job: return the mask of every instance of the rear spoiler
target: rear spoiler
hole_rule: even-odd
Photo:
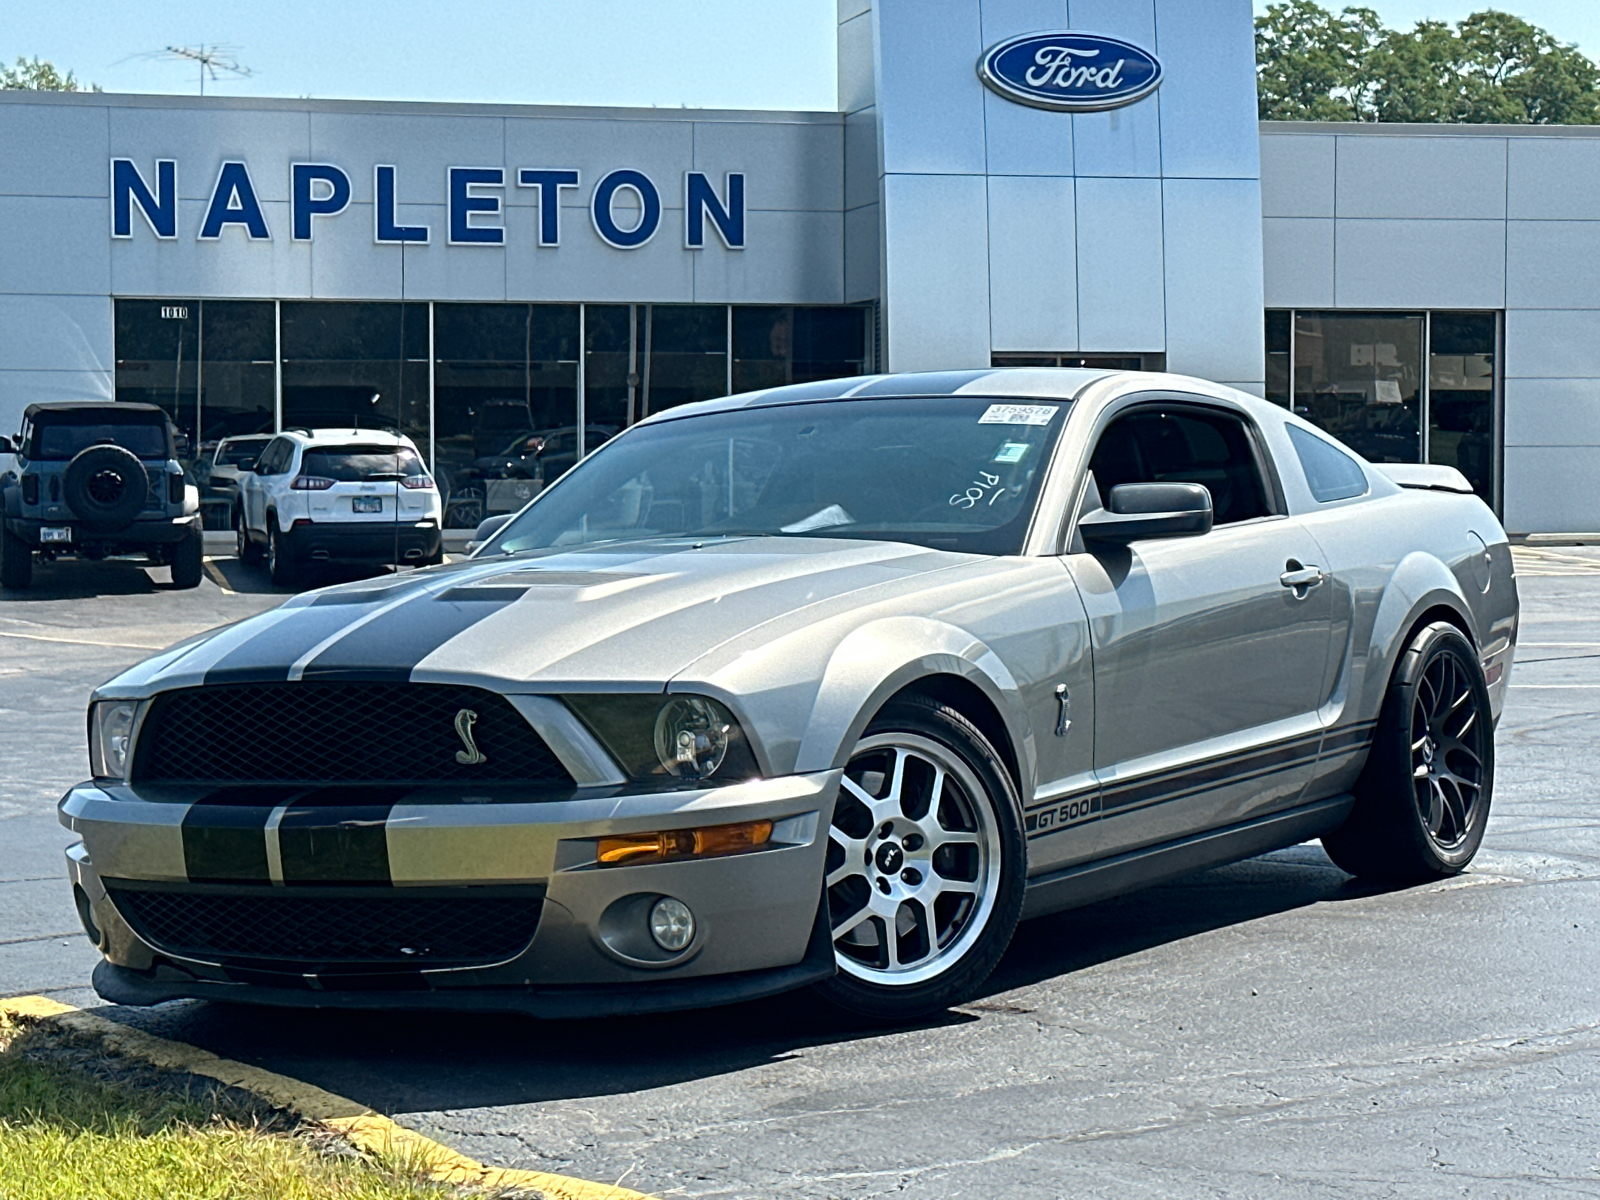
[[[1457,468],[1441,465],[1382,463],[1373,465],[1378,471],[1403,488],[1425,490],[1436,490],[1470,495],[1475,493],[1473,487]]]

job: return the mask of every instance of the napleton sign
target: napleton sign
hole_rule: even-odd
[[[537,196],[536,240],[539,246],[558,246],[561,241],[561,193],[581,188],[579,170],[487,167],[449,167],[446,172],[446,242],[451,245],[503,246],[506,240],[505,191],[508,185],[534,190]],[[134,211],[158,240],[175,240],[179,236],[177,161],[157,158],[150,177],[133,158],[111,158],[111,237],[124,240],[134,237]],[[594,233],[608,246],[626,250],[642,247],[657,234],[663,218],[662,192],[648,175],[635,169],[614,169],[592,188],[587,206]],[[688,170],[683,177],[684,247],[704,249],[708,224],[728,250],[745,248],[745,174],[728,172],[720,195],[706,173]],[[241,159],[222,163],[195,236],[201,242],[218,241],[231,226],[250,241],[271,241],[273,236],[248,167]],[[317,221],[337,218],[352,202],[351,176],[341,167],[330,163],[294,163],[290,165],[290,239],[311,242]],[[427,224],[402,224],[398,212],[396,166],[373,166],[373,241],[377,244],[427,244],[435,234]]]

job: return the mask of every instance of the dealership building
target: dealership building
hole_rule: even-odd
[[[14,432],[28,402],[88,397],[159,402],[197,448],[227,435],[342,423],[398,428],[417,440],[453,501],[448,524],[469,525],[482,511],[482,462],[557,429],[586,445],[667,406],[733,391],[863,372],[1051,364],[1165,369],[1225,382],[1291,406],[1372,458],[1457,465],[1516,534],[1600,532],[1600,129],[1257,123],[1250,0],[838,0],[839,102],[835,112],[589,108],[0,92],[0,431]]]

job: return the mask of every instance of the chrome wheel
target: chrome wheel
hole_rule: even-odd
[[[841,971],[871,983],[900,987],[922,983],[949,969],[972,948],[991,918],[1001,883],[1001,837],[992,796],[961,757],[938,741],[908,732],[891,732],[864,738],[847,765],[829,836],[826,889],[837,962]]]
[[[1471,668],[1447,650],[1428,663],[1416,685],[1410,723],[1412,775],[1418,812],[1430,839],[1446,852],[1460,846],[1468,837],[1485,780],[1486,738],[1490,736],[1489,723],[1480,709]]]

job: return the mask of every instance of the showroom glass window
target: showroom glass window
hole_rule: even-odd
[[[732,309],[732,392],[739,392],[867,373],[866,328],[863,309],[762,306],[742,306]]]
[[[1266,314],[1266,396],[1287,405],[1373,462],[1428,462],[1457,467],[1488,503],[1498,503],[1497,422],[1499,389],[1496,350],[1500,317],[1494,312],[1359,313],[1274,310]]]
[[[116,359],[115,396],[118,401],[159,404],[189,441],[191,456],[195,451],[195,432],[200,422],[199,401],[200,301],[184,299],[117,300],[114,312],[115,355]]]
[[[287,301],[280,304],[282,372],[282,420],[285,428],[353,427],[397,429],[426,449],[429,441],[428,304],[420,303],[312,302]]]
[[[572,433],[577,421],[579,306],[548,304],[437,304],[434,308],[434,468],[445,504],[447,528],[473,528],[485,517],[517,510],[554,478],[556,463],[541,452],[562,433]]]

